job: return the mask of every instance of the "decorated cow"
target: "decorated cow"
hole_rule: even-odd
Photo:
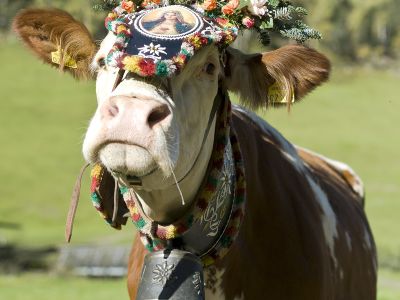
[[[346,165],[293,145],[270,125],[248,109],[276,106],[289,106],[329,78],[330,64],[328,59],[318,52],[301,44],[310,38],[320,38],[319,33],[301,22],[306,10],[281,0],[206,0],[202,2],[179,0],[138,0],[134,1],[105,1],[101,6],[112,9],[105,21],[109,33],[98,47],[85,26],[63,11],[54,9],[30,9],[22,11],[14,20],[14,28],[28,47],[45,62],[70,73],[77,78],[96,78],[98,107],[90,123],[83,145],[83,155],[92,168],[91,198],[95,207],[112,227],[120,228],[131,218],[137,230],[128,266],[128,287],[130,299],[281,299],[311,300],[342,299],[363,300],[376,299],[377,262],[374,241],[363,209],[364,199],[362,182],[352,169]],[[265,53],[245,54],[230,46],[240,32],[251,27],[265,45],[269,42],[271,32],[299,42]],[[67,227],[67,240],[71,237],[72,222],[79,192],[77,186]],[[230,103],[228,91],[237,94],[244,108]]]

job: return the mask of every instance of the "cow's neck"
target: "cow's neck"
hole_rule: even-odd
[[[190,209],[202,182],[206,174],[213,148],[215,129],[215,118],[213,118],[210,129],[202,147],[198,154],[198,158],[193,166],[181,181],[178,177],[179,187],[182,193],[184,203],[183,205],[181,195],[176,184],[174,184],[164,189],[147,191],[142,189],[135,189],[139,200],[142,206],[144,211],[148,217],[160,223],[170,223],[182,216]]]
[[[168,248],[179,248],[193,253],[201,257],[204,265],[209,265],[225,254],[237,236],[243,216],[245,193],[245,185],[243,163],[235,133],[231,128],[231,107],[228,98],[222,107],[215,124],[213,150],[207,165],[206,176],[200,180],[198,192],[186,209],[187,213],[181,211],[182,215],[172,221],[162,223],[152,218],[144,210],[143,205],[144,199],[138,200],[137,193],[133,188],[121,187],[120,190],[134,223],[138,230],[142,241],[147,249],[152,252]],[[176,208],[180,200],[179,197],[171,200]],[[148,207],[150,213],[157,212],[152,207]]]

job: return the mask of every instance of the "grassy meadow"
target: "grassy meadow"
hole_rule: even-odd
[[[15,41],[0,41],[0,129],[1,144],[0,151],[0,243],[12,243],[25,247],[64,246],[64,225],[71,192],[78,172],[82,164],[81,145],[88,122],[95,109],[94,83],[90,82],[78,83],[68,76],[63,75],[39,62]],[[366,209],[379,251],[380,260],[400,268],[400,159],[398,155],[400,151],[399,110],[400,74],[379,71],[344,69],[334,70],[330,82],[309,95],[303,102],[293,107],[290,113],[283,109],[259,112],[289,139],[295,143],[351,165],[363,178],[366,188]],[[0,299],[93,299],[126,298],[125,284],[123,280],[102,281],[40,274],[35,273],[0,277]],[[92,207],[89,198],[88,173],[83,184],[81,199],[76,219],[72,243],[76,245],[85,244],[124,244],[132,241],[133,227],[129,224],[123,231],[115,231],[107,226]],[[400,300],[400,274],[389,268],[380,270],[379,300]]]

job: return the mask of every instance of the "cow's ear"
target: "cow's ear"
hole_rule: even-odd
[[[243,104],[254,109],[262,107],[286,105],[300,99],[316,87],[328,79],[330,71],[330,62],[326,57],[315,50],[304,46],[296,45],[289,45],[270,52],[254,54],[244,54],[238,50],[228,47],[227,64],[225,75],[227,88],[238,95]]]
[[[21,11],[14,19],[13,26],[14,31],[21,37],[24,42],[41,60],[62,70],[70,72],[75,78],[82,79],[90,78],[92,75],[90,69],[90,64],[97,48],[87,28],[81,23],[74,19],[71,15],[64,11],[55,9],[29,9]]]

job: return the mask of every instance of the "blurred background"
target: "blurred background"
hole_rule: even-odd
[[[81,145],[88,122],[96,108],[94,82],[78,82],[39,62],[25,49],[10,30],[10,22],[18,10],[28,6],[57,7],[67,10],[87,25],[97,40],[104,36],[103,21],[104,13],[93,13],[91,1],[65,0],[0,0],[0,171],[0,299],[92,299],[127,298],[124,275],[129,247],[135,233],[130,223],[121,231],[114,230],[104,223],[92,206],[89,197],[89,173],[85,175],[72,243],[69,247],[64,241],[64,226],[71,193],[77,174],[82,164]],[[294,106],[289,114],[285,109],[259,111],[261,115],[282,132],[290,141],[351,165],[363,178],[366,188],[366,209],[379,252],[379,281],[378,300],[400,300],[400,98],[400,0],[310,0],[297,2],[309,9],[308,23],[322,32],[324,39],[310,44],[329,56],[333,64],[331,80]],[[273,39],[270,49],[281,45],[282,41]],[[248,40],[252,51],[259,46]]]

